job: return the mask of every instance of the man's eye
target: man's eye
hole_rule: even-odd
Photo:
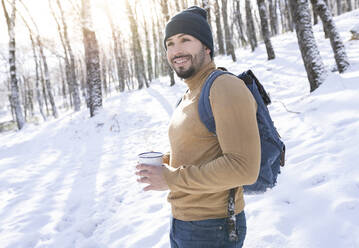
[[[185,42],[190,41],[189,39],[185,38],[181,41]]]
[[[171,42],[167,43],[167,47],[174,45],[172,44],[174,43]]]

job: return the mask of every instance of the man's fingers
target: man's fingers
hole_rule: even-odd
[[[151,170],[155,167],[157,166],[155,165],[141,164],[137,164],[136,169],[141,170],[146,170],[150,171]]]
[[[138,176],[145,177],[147,177],[151,174],[146,170],[140,170],[142,171],[137,171],[134,173]]]
[[[143,183],[147,183],[150,184],[150,181],[148,177],[141,177],[137,179],[137,182]]]
[[[149,185],[144,188],[142,189],[145,191],[149,191],[154,189],[155,188],[151,185]]]

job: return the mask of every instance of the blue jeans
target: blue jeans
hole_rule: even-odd
[[[242,212],[236,215],[236,220],[238,236],[239,240],[235,242],[229,241],[229,237],[226,218],[216,219],[212,219],[197,221],[182,221],[174,218],[173,217],[171,221],[170,240],[171,248],[241,248],[243,244],[246,234],[246,220],[244,210]]]

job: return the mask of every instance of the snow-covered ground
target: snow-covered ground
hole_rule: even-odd
[[[109,247],[132,248],[169,248],[168,234],[169,230],[170,207],[166,200],[167,192],[142,192],[142,185],[137,184],[135,174],[136,154],[147,150],[168,151],[167,126],[176,101],[185,91],[185,84],[179,81],[174,87],[168,87],[167,79],[163,78],[151,84],[149,89],[121,94],[105,99],[103,112],[91,120],[86,109],[78,113],[66,113],[56,120],[51,120],[40,125],[28,125],[20,132],[0,133],[0,247],[9,248],[105,248]],[[352,67],[344,74],[330,72],[325,83],[313,94],[309,94],[309,87],[294,33],[288,33],[272,39],[277,58],[268,62],[263,44],[253,53],[247,50],[237,50],[238,63],[234,63],[227,57],[216,57],[216,64],[237,73],[251,67],[270,94],[274,103],[269,107],[275,123],[287,146],[286,164],[275,188],[261,195],[246,196],[246,208],[248,231],[244,248],[319,248],[355,248],[359,246],[359,41],[349,40],[351,35],[349,31],[355,21],[359,23],[359,10],[336,18]],[[317,25],[316,36],[322,57],[328,69],[332,69],[335,64],[329,43]]]

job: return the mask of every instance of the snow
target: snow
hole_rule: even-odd
[[[84,109],[77,113],[68,112],[55,119],[36,125],[28,124],[19,132],[0,133],[0,245],[6,248],[52,247],[71,248],[102,248],[106,247],[145,248],[169,248],[169,230],[170,206],[166,199],[167,192],[144,192],[141,185],[137,184],[135,174],[136,155],[145,151],[168,151],[167,127],[175,104],[185,90],[184,83],[177,80],[175,87],[169,87],[169,79],[161,78],[151,84],[151,88],[114,95],[104,100],[104,107],[99,115],[89,119],[88,109]],[[229,57],[216,57],[216,64],[236,73],[251,68],[269,92],[273,101],[270,110],[276,126],[287,146],[286,164],[279,177],[277,186],[264,194],[245,196],[248,229],[244,247],[253,248],[276,248],[287,247],[296,248],[341,247],[352,248],[359,247],[359,169],[358,165],[359,121],[359,42],[350,38],[350,29],[353,19],[359,16],[359,10],[336,17],[336,23],[346,47],[351,67],[343,74],[331,72],[325,82],[313,93],[309,95],[309,86],[294,32],[271,38],[277,56],[275,60],[267,61],[265,47],[262,43],[253,54],[248,50],[237,50],[238,63],[233,63]],[[325,66],[330,69],[335,65],[329,41],[324,39],[321,24],[314,28],[316,38]]]

